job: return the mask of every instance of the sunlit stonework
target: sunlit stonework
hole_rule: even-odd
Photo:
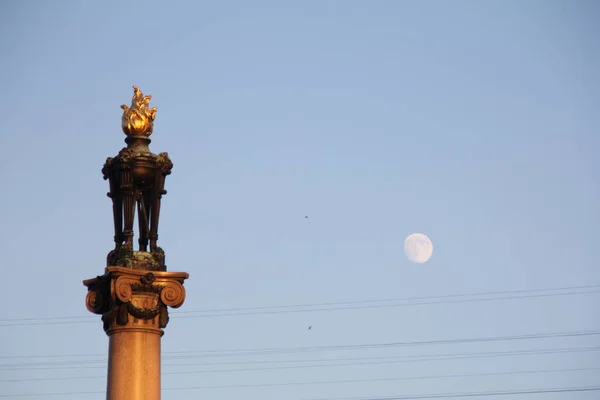
[[[140,135],[151,136],[153,129],[153,124],[157,108],[155,107],[149,109],[149,103],[151,99],[150,95],[144,96],[138,87],[133,86],[134,91],[134,95],[132,99],[131,108],[124,104],[120,106],[124,110],[122,117],[122,129],[127,136],[132,135],[136,136]]]

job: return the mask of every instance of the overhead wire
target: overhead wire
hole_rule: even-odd
[[[376,343],[343,345],[308,346],[292,347],[256,348],[221,349],[217,350],[184,350],[165,352],[171,359],[178,358],[172,354],[185,354],[184,358],[189,358],[193,355],[197,354],[201,357],[212,357],[249,356],[271,354],[307,353],[314,352],[380,348],[403,347],[446,344],[456,344],[522,340],[541,339],[594,336],[600,335],[600,330],[589,330],[587,331],[577,331],[550,333],[543,333],[516,335],[498,336],[490,336],[466,338],[433,340]],[[0,358],[10,359],[21,358],[46,358],[69,357],[92,356],[102,356],[105,354],[93,353],[88,354],[46,355],[4,356],[0,356]],[[0,364],[1,367],[7,364]],[[74,361],[67,361],[71,363]]]
[[[216,385],[202,386],[182,387],[176,389],[178,390],[191,390],[212,389],[235,388],[272,387],[288,386],[311,385],[341,384],[354,383],[361,383],[384,382],[431,379],[443,379],[456,378],[475,377],[498,376],[530,374],[545,373],[569,372],[598,371],[600,367],[591,367],[589,368],[546,369],[542,370],[510,371],[502,372],[462,374],[434,375],[410,377],[377,378],[363,379],[355,379],[328,381],[317,381],[273,383],[246,384],[238,385]]]
[[[339,380],[333,381],[307,381],[276,383],[243,384],[237,385],[214,385],[168,388],[163,388],[162,391],[182,391],[216,389],[247,388],[268,387],[282,387],[293,386],[316,385],[338,384],[361,383],[387,382],[398,381],[434,379],[447,379],[471,377],[478,377],[503,376],[546,373],[569,372],[579,372],[600,370],[600,367],[585,368],[550,369],[542,370],[510,371],[485,373],[463,374],[433,375],[426,376],[408,377],[380,378]],[[0,394],[0,397],[21,397],[44,396],[69,395],[96,394],[105,393],[97,391],[97,392],[30,393]],[[377,399],[397,399],[420,398],[436,398],[453,397],[457,396],[453,394],[434,394],[421,397],[377,397]],[[488,392],[485,394],[478,394],[474,393],[463,397],[470,397],[486,395],[494,393],[511,394],[506,392]],[[527,391],[519,394],[531,394],[533,391]],[[559,390],[557,389],[546,389],[546,393],[552,390]],[[427,396],[438,396],[436,397],[425,397]],[[577,391],[572,388],[571,391]]]
[[[302,369],[378,365],[383,365],[429,361],[442,361],[446,360],[488,358],[495,357],[518,356],[549,354],[562,354],[572,352],[591,352],[600,351],[600,347],[587,347],[589,348],[559,349],[551,351],[516,351],[481,353],[469,353],[442,355],[407,356],[401,357],[397,356],[329,359],[278,361],[255,361],[245,362],[186,364],[174,365],[180,367],[204,366],[241,364],[270,364],[293,363],[348,361],[363,361],[346,363],[328,364],[290,365],[279,365],[270,367],[246,368],[214,369],[195,371],[178,371],[162,372],[162,375],[189,375],[213,373],[252,372],[256,371]],[[104,379],[107,375],[96,375],[94,376],[71,376],[63,377],[6,379],[0,380],[0,383],[17,382],[70,380],[91,379]],[[106,365],[90,368],[105,369]],[[74,366],[67,369],[81,369],[81,367]],[[163,365],[163,367],[172,367],[173,365]],[[51,366],[45,369],[56,369]]]
[[[477,397],[492,396],[518,396],[528,394],[570,393],[581,392],[591,392],[600,391],[600,386],[588,386],[586,387],[574,387],[552,388],[545,388],[518,390],[491,391],[475,392],[451,393],[424,394],[420,395],[407,395],[385,396],[373,396],[325,398],[312,398],[303,400],[407,400],[457,398]]]
[[[202,312],[216,312],[239,311],[248,311],[261,310],[275,308],[317,307],[322,306],[361,304],[385,302],[404,301],[415,301],[433,299],[438,299],[492,295],[512,294],[523,293],[536,293],[547,291],[576,290],[600,288],[600,285],[583,285],[581,286],[559,287],[540,289],[532,289],[510,290],[498,291],[480,292],[457,294],[450,294],[435,296],[425,296],[393,298],[369,300],[334,302],[314,303],[297,304],[293,305],[265,306],[238,308],[228,308],[200,310],[187,310],[177,311],[177,314],[195,313]]]
[[[425,296],[355,301],[315,303],[237,308],[230,308],[199,310],[191,310],[174,312],[172,318],[198,318],[255,315],[284,314],[288,313],[332,311],[398,307],[417,306],[433,304],[452,304],[517,299],[553,297],[600,293],[600,285],[586,285],[582,286],[559,287],[542,289],[513,290],[459,294],[453,294],[437,296]],[[66,316],[58,317],[18,318],[0,319],[0,327],[90,323],[97,322],[97,318],[93,316]],[[497,296],[484,298],[448,300],[448,299],[475,296]],[[548,293],[525,295],[525,293],[532,293],[564,291],[572,292],[560,293]],[[412,302],[411,303],[389,304],[372,304],[387,302],[400,302]],[[514,294],[514,296],[505,296],[508,294]],[[424,300],[436,300],[434,301],[422,301]]]
[[[565,293],[549,293],[528,295],[493,297],[474,299],[447,300],[400,304],[372,304],[377,302],[410,301],[429,299],[445,299],[461,297],[518,293],[538,293],[543,291],[572,290],[599,288],[600,284],[585,286],[559,288],[479,293],[360,301],[352,302],[321,303],[208,310],[185,311],[176,314],[210,313],[221,312],[217,314],[173,316],[181,318],[197,318],[223,316],[325,311],[413,306],[432,304],[446,304],[513,299],[559,296],[600,293],[600,289]],[[413,346],[540,339],[589,336],[600,335],[600,330],[583,331],[456,339],[328,346],[257,348],[210,350],[184,350],[169,352],[165,360],[186,360],[196,358],[253,356],[262,355],[297,354],[317,352],[386,348],[401,346]],[[454,359],[543,354],[553,354],[582,351],[599,351],[600,347],[552,349],[510,352],[453,354],[447,355],[438,355],[437,359],[430,356],[409,356],[399,359],[384,361],[327,365],[300,365],[257,368],[225,369],[221,370],[165,372],[164,375],[175,375],[279,369],[329,367]],[[85,365],[92,363],[105,363],[106,359],[101,360],[59,361],[13,364],[0,364],[0,369],[43,369],[104,368]],[[49,318],[11,319],[0,320],[0,326],[29,325],[40,325],[66,322],[53,322],[61,317],[47,317]],[[257,361],[189,364],[165,364],[164,367],[218,365],[295,362],[305,363],[311,360],[292,360],[290,361]],[[0,356],[5,359],[80,357],[99,356],[104,354],[79,354],[61,355],[48,355]],[[580,368],[576,369],[530,371],[495,373],[499,375],[552,372],[583,371],[596,370],[600,368]],[[350,380],[348,381],[328,381],[299,383],[295,382],[280,384],[261,384],[265,386],[285,386],[289,385],[362,382],[367,380]],[[66,393],[1,395],[0,397],[20,397],[89,394],[97,394],[102,392]],[[93,379],[101,377],[65,377],[63,378],[39,378],[8,380],[1,380],[0,382],[20,382],[65,379]],[[372,381],[392,380],[450,378],[460,376],[454,375],[444,376],[388,378],[377,378]],[[228,387],[249,387],[247,386],[223,385],[219,386],[193,387],[182,390],[189,390]],[[565,388],[572,391],[594,391],[600,388]],[[443,398],[444,397],[388,397],[392,399]],[[450,397],[473,397],[477,394],[450,394]],[[73,365],[73,363],[85,364],[77,367],[56,368],[61,365]],[[311,309],[284,309],[301,307],[327,307]],[[335,361],[336,359],[319,359],[312,362]],[[363,359],[386,359],[387,357],[368,357]],[[516,392],[501,392],[506,395],[520,394]],[[462,375],[465,376],[484,376],[488,374]],[[85,323],[80,321],[71,321],[65,323]],[[556,389],[543,389],[545,393]],[[65,318],[88,318],[86,317],[62,317]],[[272,310],[275,308],[285,308],[282,310]],[[167,389],[162,390],[174,390],[182,388]],[[359,306],[346,307],[353,304]],[[337,360],[353,360],[351,358]],[[531,391],[522,394],[535,393]],[[438,394],[424,396],[439,396]],[[328,307],[333,305],[342,307]]]

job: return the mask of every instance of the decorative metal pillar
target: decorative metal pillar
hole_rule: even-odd
[[[109,338],[109,349],[107,391],[107,400],[161,400],[161,353],[160,341],[168,321],[168,307],[179,308],[185,300],[184,281],[190,276],[184,272],[167,272],[164,251],[157,245],[159,214],[166,176],[170,174],[173,165],[167,153],[153,154],[149,148],[156,108],[148,108],[151,96],[144,96],[135,85],[131,108],[123,104],[122,128],[126,136],[127,147],[123,148],[115,158],[108,158],[102,170],[105,179],[109,180],[110,191],[108,195],[112,200],[113,206],[114,234],[115,248],[107,255],[107,265],[103,275],[83,281],[88,290],[86,305],[90,312],[101,315],[104,329]],[[133,229],[136,210],[139,224],[139,250],[134,252],[133,243],[134,233]]]

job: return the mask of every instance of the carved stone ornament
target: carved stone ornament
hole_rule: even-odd
[[[88,288],[88,293],[86,299],[86,306],[90,312],[101,315],[104,323],[104,330],[109,334],[116,329],[125,328],[136,328],[148,330],[160,330],[166,327],[169,319],[167,307],[178,308],[184,303],[186,292],[182,282],[189,277],[187,273],[169,272],[148,272],[122,267],[108,267],[106,274],[83,282]]]

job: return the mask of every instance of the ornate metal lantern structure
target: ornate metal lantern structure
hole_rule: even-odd
[[[107,159],[102,171],[105,180],[109,180],[111,190],[108,194],[113,203],[114,234],[115,248],[107,256],[107,266],[114,265],[160,271],[166,271],[164,252],[157,244],[161,199],[167,192],[164,188],[166,176],[171,173],[173,165],[166,152],[155,155],[149,149],[154,120],[157,109],[148,107],[152,96],[144,96],[140,90],[134,86],[134,94],[130,108],[123,104],[122,129],[127,136],[125,140],[127,146],[120,151],[116,157]],[[137,208],[139,228],[139,252],[133,253],[134,219]]]

